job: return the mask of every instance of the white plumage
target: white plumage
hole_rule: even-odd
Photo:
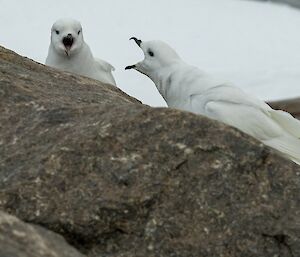
[[[228,83],[216,80],[196,67],[186,64],[170,46],[163,42],[159,41],[152,41],[144,42],[132,37],[144,52],[145,59],[137,64],[126,67],[126,69],[135,69],[149,77],[155,84],[158,90],[165,100],[169,107],[180,109],[207,116],[231,125],[256,138],[265,144],[278,150],[284,155],[298,164],[300,164],[300,121],[296,119],[286,112],[279,110],[274,110],[264,102],[249,95]]]
[[[90,47],[84,42],[81,24],[77,21],[72,19],[60,19],[53,24],[51,31],[51,40],[47,58],[45,64],[62,70],[74,73],[92,78],[108,84],[117,85],[112,74],[114,67],[105,61],[93,57]]]

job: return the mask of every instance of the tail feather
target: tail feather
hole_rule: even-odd
[[[280,151],[284,156],[292,160],[299,165],[300,165],[300,139],[294,137],[289,135],[285,135],[285,136],[280,137],[269,140],[264,141],[265,144]]]
[[[275,120],[287,133],[292,135],[295,137],[300,139],[300,121],[296,119],[290,114],[284,111],[280,110],[270,110],[269,112],[273,120]]]

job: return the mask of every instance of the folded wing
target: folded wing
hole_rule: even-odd
[[[101,73],[101,77],[103,77],[103,80],[108,83],[116,86],[116,83],[114,78],[112,74],[112,71],[116,70],[115,69],[111,64],[105,61],[98,58],[95,59],[98,70],[99,68],[99,73]]]
[[[248,134],[256,138],[266,144],[278,150],[292,159],[300,165],[300,122],[291,116],[290,114],[280,110],[274,110],[265,103],[246,94],[244,92],[237,88],[225,85],[220,85],[207,90],[198,95],[197,93],[190,96],[190,101],[191,111],[198,113],[197,110],[202,110],[202,114],[214,119],[218,120],[235,127]]]

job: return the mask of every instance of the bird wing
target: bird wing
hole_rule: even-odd
[[[226,86],[220,86],[210,89],[201,94],[190,95],[190,104],[192,111],[196,112],[197,109],[201,109],[204,115],[221,121],[235,127],[248,134],[249,134],[258,139],[267,145],[273,147],[298,164],[300,164],[300,121],[296,119],[288,113],[280,110],[274,110],[265,103],[246,94],[237,88]]]
[[[98,58],[95,59],[96,64],[99,69],[99,71],[102,75],[101,76],[103,82],[108,83],[112,85],[116,86],[116,82],[112,74],[112,71],[116,70],[115,69],[111,64],[105,61]]]
[[[263,141],[282,136],[285,132],[299,138],[300,136],[300,122],[284,111],[278,111],[274,110],[268,105],[262,101],[253,97],[234,87],[225,85],[220,85],[207,90],[199,94],[194,94],[190,96],[190,102],[192,111],[199,109],[203,110],[203,114],[238,128],[243,131]]]
[[[105,71],[110,72],[115,70],[115,68],[109,63],[101,59],[97,58],[95,58],[95,60],[99,67],[100,68]]]

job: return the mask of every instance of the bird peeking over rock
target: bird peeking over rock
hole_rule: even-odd
[[[112,74],[114,67],[106,61],[100,59],[94,58],[90,49],[90,48],[84,40],[82,27],[79,21],[72,19],[63,18],[56,21],[51,28],[51,40],[45,64],[52,67],[77,74],[95,79],[115,86],[116,84],[115,80]]]

